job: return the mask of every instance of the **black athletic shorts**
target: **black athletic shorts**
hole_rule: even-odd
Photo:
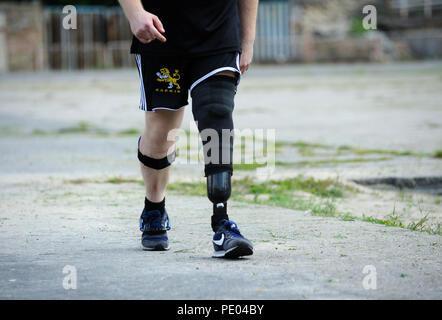
[[[139,108],[144,111],[154,111],[160,109],[177,110],[188,104],[188,92],[192,90],[195,86],[209,77],[221,71],[229,70],[238,73],[237,84],[239,83],[241,73],[239,67],[239,52],[229,52],[210,56],[198,57],[185,57],[157,56],[141,54],[136,54],[135,57],[137,63],[140,79],[140,87],[141,95]]]

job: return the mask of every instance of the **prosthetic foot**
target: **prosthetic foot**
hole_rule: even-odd
[[[236,223],[230,220],[227,215],[227,201],[231,194],[231,172],[222,172],[207,176],[207,184],[208,198],[212,201],[213,205],[212,228],[215,233],[212,240],[214,248],[213,258],[236,258],[253,254],[253,246],[251,242],[242,235]]]

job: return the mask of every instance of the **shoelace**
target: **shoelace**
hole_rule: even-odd
[[[142,224],[143,229],[147,226],[151,229],[155,230],[155,229],[159,230],[163,229],[162,220],[162,215],[160,211],[156,210],[152,211],[148,213],[144,212],[141,218],[143,222],[143,226]]]
[[[239,235],[241,235],[240,231],[235,222],[229,220],[225,220],[224,223],[224,227],[225,225],[226,229]]]

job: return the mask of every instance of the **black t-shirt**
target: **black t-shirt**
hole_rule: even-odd
[[[143,44],[137,39],[134,36],[131,47],[131,53],[143,53],[159,55],[201,56],[233,51],[241,51],[241,42],[240,23],[237,0],[180,0],[176,1],[172,0],[142,0],[145,10],[158,16],[164,27],[165,31],[164,35],[168,41],[164,43],[156,39],[148,44]]]

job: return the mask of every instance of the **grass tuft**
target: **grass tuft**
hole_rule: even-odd
[[[125,130],[119,131],[118,134],[121,135],[140,135],[140,131],[136,129],[127,129]]]
[[[438,159],[442,159],[442,150],[438,150],[434,152],[433,157]]]
[[[90,123],[83,121],[81,121],[75,126],[64,128],[57,130],[57,133],[61,134],[76,133],[83,133],[88,132],[91,130],[92,126]]]
[[[104,183],[118,184],[127,183],[137,183],[143,185],[144,185],[144,182],[142,180],[136,179],[132,179],[120,177],[113,177],[105,180]]]
[[[308,177],[299,176],[291,179],[279,180],[275,180],[259,183],[249,178],[245,178],[240,180],[233,180],[233,188],[235,192],[231,199],[238,201],[276,206],[305,211],[310,210],[314,215],[327,216],[335,216],[337,212],[333,202],[334,199],[343,197],[345,189],[348,192],[350,189],[337,181],[330,179],[321,180]],[[182,194],[201,196],[206,196],[206,186],[204,182],[193,183],[183,182],[170,183],[167,190],[176,191]],[[311,199],[301,199],[295,195],[295,191],[301,191],[312,194]]]
[[[170,183],[167,188],[167,189],[171,191],[175,191],[181,194],[196,196],[205,196],[207,192],[206,189],[206,184],[203,182],[189,183],[191,182],[176,182],[174,183]]]

